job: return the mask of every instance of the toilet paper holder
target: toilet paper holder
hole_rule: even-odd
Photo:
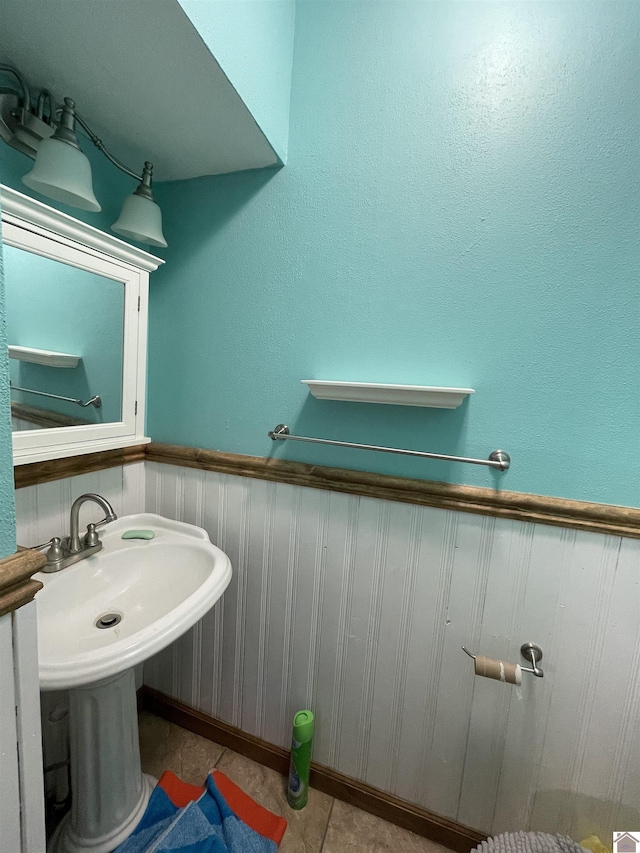
[[[543,670],[537,666],[538,662],[543,658],[543,653],[541,647],[534,643],[529,642],[522,645],[520,649],[521,655],[531,663],[531,667],[521,667],[521,671],[531,673],[540,678],[544,677]],[[463,651],[476,661],[476,655],[472,654],[465,646],[462,646]]]

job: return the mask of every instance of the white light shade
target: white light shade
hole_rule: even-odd
[[[125,199],[120,216],[116,222],[111,226],[115,233],[137,240],[145,244],[166,248],[167,244],[162,231],[162,215],[160,207],[153,201],[140,195],[133,193]]]
[[[50,198],[84,210],[96,212],[100,211],[101,207],[93,192],[91,166],[86,156],[77,148],[59,139],[50,138],[42,141],[32,170],[22,178],[24,184],[34,190]]]

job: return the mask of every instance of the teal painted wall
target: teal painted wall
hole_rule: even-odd
[[[9,382],[9,363],[6,346],[5,302],[3,248],[0,239],[0,558],[7,556],[15,551],[16,547],[15,509],[13,471]],[[0,182],[3,176],[2,170],[0,166]],[[1,220],[0,222],[0,238],[1,236]]]
[[[80,408],[74,404],[13,392],[13,400],[97,423],[121,421],[123,336],[124,332],[124,284],[11,246],[4,246],[7,335],[11,344],[69,353],[81,356],[82,360],[76,367],[63,369],[10,360],[11,380],[15,385],[86,400],[97,394],[102,398],[102,407],[98,410],[92,407]]]
[[[638,284],[640,4],[633,2],[307,2],[297,5],[288,166],[279,172],[245,173],[164,185],[159,192],[165,213],[170,262],[153,277],[151,289],[149,431],[156,440],[262,456],[270,454],[308,462],[594,501],[640,506],[640,361],[638,343],[640,300]],[[310,398],[299,380],[309,378],[472,386],[478,393],[457,411],[320,402]],[[499,446],[512,453],[513,469],[502,475],[485,469],[299,444],[273,445],[265,433],[281,421],[299,434],[483,457]]]
[[[295,0],[179,0],[180,4],[234,87],[247,106],[282,161],[286,163],[289,125],[289,113],[295,18]]]

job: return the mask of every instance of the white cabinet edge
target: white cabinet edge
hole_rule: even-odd
[[[26,362],[53,367],[62,368],[75,368],[81,360],[81,356],[58,352],[14,345],[8,345],[9,358]]]
[[[475,389],[467,388],[387,384],[320,380],[301,380],[302,384],[306,384],[314,397],[326,400],[360,402],[451,409],[459,407],[467,396],[475,393]]]
[[[15,611],[13,615],[13,633],[16,705],[19,767],[21,832],[23,845],[21,849],[27,853],[37,853],[46,849],[44,790],[42,782],[43,760],[39,684],[36,602],[32,601]]]
[[[70,216],[0,183],[0,196],[3,218],[21,220],[72,240],[99,251],[107,253],[110,257],[126,262],[147,271],[154,271],[165,261],[124,241]]]
[[[134,437],[80,441],[73,443],[56,445],[48,447],[27,448],[14,450],[12,463],[16,466],[38,462],[118,449],[150,443],[152,438],[132,436]]]

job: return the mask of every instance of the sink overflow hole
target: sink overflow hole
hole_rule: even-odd
[[[95,625],[97,628],[102,629],[110,628],[120,623],[122,615],[118,613],[106,613],[101,616],[96,620]]]

